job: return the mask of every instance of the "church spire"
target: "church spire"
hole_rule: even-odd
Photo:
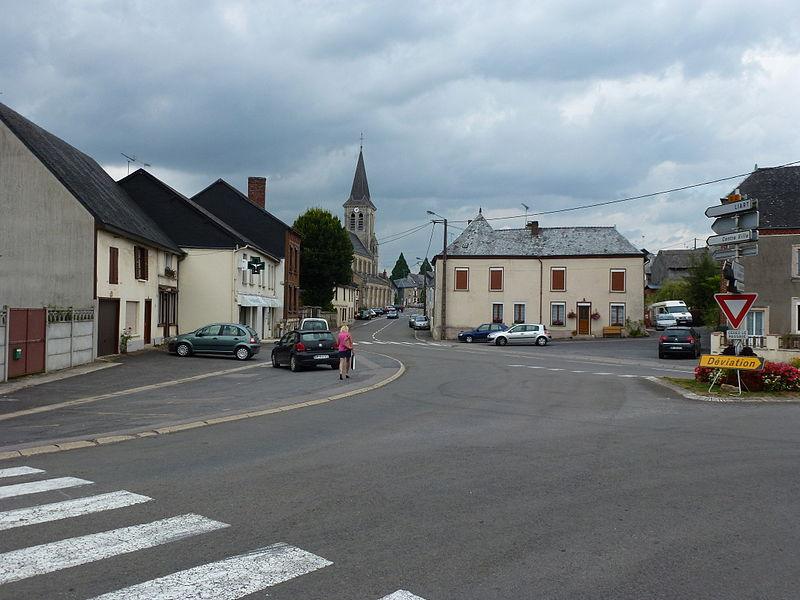
[[[376,208],[371,200],[364,162],[363,155],[363,147],[361,147],[359,153],[357,164],[350,196],[344,206],[366,206],[375,210]]]

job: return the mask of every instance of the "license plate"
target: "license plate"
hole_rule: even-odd
[[[316,360],[328,359],[330,355],[324,354],[320,355],[315,355],[314,358]]]
[[[680,346],[673,346],[669,349],[676,350],[681,350],[684,349]]]

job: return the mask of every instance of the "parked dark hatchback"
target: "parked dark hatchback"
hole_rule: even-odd
[[[205,354],[232,355],[241,360],[246,360],[259,352],[261,348],[261,343],[256,332],[247,326],[230,323],[206,325],[192,332],[178,335],[168,341],[168,351],[184,357],[194,354]]]
[[[690,327],[670,327],[665,329],[659,340],[659,347],[658,352],[659,358],[664,358],[671,355],[677,355],[688,356],[696,358],[700,356],[701,352],[701,342],[700,337],[697,331]]]
[[[478,341],[487,341],[487,337],[489,333],[506,330],[509,328],[505,324],[495,323],[487,323],[470,330],[462,331],[458,334],[458,340],[463,342],[470,343]]]
[[[287,364],[294,373],[304,367],[315,367],[319,365],[327,365],[335,369],[339,366],[338,348],[333,333],[329,331],[300,331],[296,330],[285,334],[275,345],[271,352],[272,366],[276,368]]]

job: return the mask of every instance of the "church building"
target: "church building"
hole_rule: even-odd
[[[378,242],[375,232],[376,213],[377,209],[371,200],[363,158],[363,149],[361,147],[350,196],[344,204],[344,223],[353,246],[353,283],[359,287],[359,308],[382,307],[394,303],[394,285],[384,272],[379,274]]]

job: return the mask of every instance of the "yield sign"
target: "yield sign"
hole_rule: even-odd
[[[730,323],[733,329],[738,329],[745,318],[748,312],[758,297],[758,293],[742,293],[738,294],[726,293],[715,294],[715,299]]]

